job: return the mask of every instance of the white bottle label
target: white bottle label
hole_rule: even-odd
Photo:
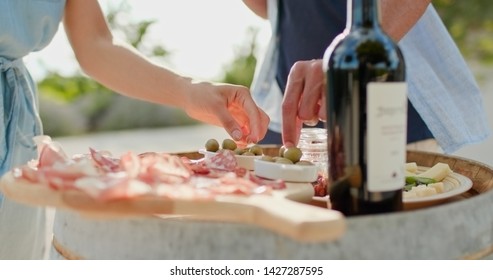
[[[367,84],[367,183],[368,191],[373,192],[398,190],[404,186],[405,182],[406,145],[407,129],[407,86],[405,82],[372,82]]]

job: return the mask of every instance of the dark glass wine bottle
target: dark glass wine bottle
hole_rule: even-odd
[[[405,63],[401,52],[397,45],[382,29],[379,19],[379,0],[348,0],[347,27],[331,44],[327,49],[324,56],[324,69],[326,77],[327,124],[328,134],[330,197],[333,208],[347,215],[373,214],[398,211],[402,209],[402,189],[405,183],[406,140],[407,120],[407,89],[405,79]]]

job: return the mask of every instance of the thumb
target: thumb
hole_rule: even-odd
[[[223,127],[226,131],[232,138],[232,139],[236,141],[240,141],[243,137],[243,133],[241,128],[239,124],[237,122],[229,113],[229,111],[225,110],[220,110],[220,112],[218,112],[218,116],[221,123]]]

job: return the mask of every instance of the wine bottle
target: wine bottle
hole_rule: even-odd
[[[347,21],[346,28],[329,46],[324,55],[324,69],[326,81],[327,123],[329,162],[330,197],[333,208],[347,215],[363,215],[398,211],[402,209],[402,192],[405,182],[407,107],[407,88],[405,80],[405,62],[399,47],[382,29],[379,19],[379,0],[348,0]]]

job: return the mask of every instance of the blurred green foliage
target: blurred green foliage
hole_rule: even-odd
[[[103,95],[113,94],[113,92],[95,81],[81,74],[77,74],[69,77],[65,77],[56,72],[51,72],[46,75],[46,77],[38,83],[38,90],[46,97],[67,102],[73,102],[85,94],[96,93]]]
[[[493,63],[493,5],[491,0],[437,0],[432,1],[444,23],[463,54],[466,58],[489,64]]]
[[[256,54],[255,56],[257,44],[256,43],[257,37],[259,30],[251,27],[248,31],[247,42],[246,44],[242,45],[236,53],[236,56],[232,62],[224,68],[224,73],[221,81],[227,83],[243,85],[249,87],[252,82],[257,61]]]

